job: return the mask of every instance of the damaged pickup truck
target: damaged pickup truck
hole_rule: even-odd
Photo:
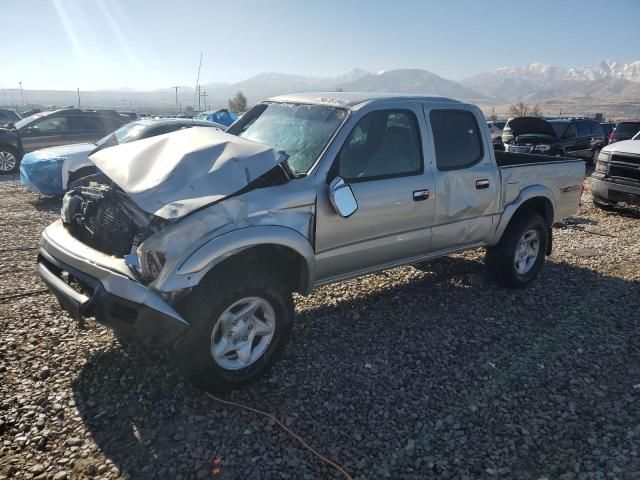
[[[390,268],[420,262],[469,248],[486,247],[488,267],[498,282],[510,287],[524,287],[536,277],[551,249],[552,224],[575,213],[579,203],[585,169],[584,161],[545,156],[494,152],[480,110],[474,106],[439,97],[323,93],[275,97],[252,108],[225,133],[197,127],[103,150],[90,157],[100,172],[77,183],[64,197],[61,218],[43,232],[37,271],[65,309],[76,319],[90,316],[124,334],[150,344],[172,347],[185,374],[205,389],[221,392],[254,380],[275,362],[287,342],[294,318],[292,293],[308,294],[315,287]]]

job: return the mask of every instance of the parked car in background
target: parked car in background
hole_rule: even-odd
[[[605,145],[609,144],[611,136],[616,126],[615,123],[609,122],[604,122],[606,123],[601,123],[602,128],[603,128],[605,139]]]
[[[17,122],[10,128],[0,128],[0,173],[11,173],[17,171],[21,160],[25,153],[53,146],[87,142],[94,142],[128,122],[127,118],[120,115],[114,111],[105,111],[70,109],[63,109],[31,115]]]
[[[63,195],[69,184],[83,177],[97,172],[95,166],[89,159],[90,155],[102,149],[117,145],[152,137],[191,127],[198,126],[215,128],[222,131],[227,127],[212,122],[183,119],[166,119],[154,120],[150,119],[128,123],[94,143],[85,143],[53,147],[32,152],[25,155],[20,166],[20,178],[22,185],[33,191],[46,195]]]
[[[227,126],[229,126],[240,117],[227,109],[220,109],[214,111],[202,112],[198,113],[196,119],[199,120],[204,120],[213,122]]]
[[[599,122],[591,119],[551,119],[547,120],[537,117],[517,117],[509,120],[506,125],[502,137],[506,150],[515,153],[537,153],[565,157],[583,158],[594,162],[600,150],[604,145],[604,131]]]
[[[599,154],[595,168],[591,176],[591,185],[593,202],[598,208],[609,209],[619,202],[625,202],[640,205],[640,132],[635,135],[633,139],[616,142],[603,148]]]
[[[499,137],[501,140],[503,130],[506,124],[506,121],[488,121],[487,123],[491,136],[493,142]]]
[[[128,118],[130,122],[131,121],[135,121],[138,120],[142,118],[140,114],[138,112],[130,111],[118,111],[117,113]]]
[[[33,108],[21,113],[21,117],[24,119],[29,117],[32,115],[39,113],[40,113],[43,111],[39,108]]]
[[[533,282],[551,251],[552,224],[577,212],[585,170],[583,161],[493,151],[481,111],[475,106],[440,97],[339,93],[311,93],[277,97],[255,106],[225,132],[197,127],[100,151],[91,157],[101,173],[90,181],[79,180],[64,197],[61,218],[44,230],[36,269],[60,303],[77,320],[86,315],[145,343],[175,348],[180,369],[202,387],[214,391],[228,390],[254,381],[276,361],[286,344],[294,323],[293,292],[307,294],[316,287],[407,264],[417,263],[467,249],[487,247],[487,265],[496,280],[515,289]]]
[[[610,137],[610,143],[612,143],[630,139],[636,135],[640,130],[640,121],[622,121],[617,124],[615,129]]]
[[[487,124],[493,145],[495,150],[504,151],[504,145],[502,141],[502,134],[506,121],[488,121]]]
[[[0,109],[0,126],[5,125],[10,123],[14,124],[18,121],[22,119],[22,118],[16,111],[7,109]]]

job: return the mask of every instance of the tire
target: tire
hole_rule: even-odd
[[[544,263],[549,239],[548,228],[544,220],[539,214],[531,212],[525,212],[511,221],[498,244],[487,249],[486,262],[491,277],[501,285],[511,288],[523,288],[536,278]],[[529,243],[530,249],[521,249],[522,242]],[[522,259],[526,257],[526,261]]]
[[[11,174],[17,172],[19,168],[20,162],[20,156],[16,149],[10,146],[0,146],[0,174]]]
[[[225,392],[255,381],[273,365],[282,353],[288,341],[292,329],[294,312],[292,296],[284,281],[276,275],[268,271],[257,270],[231,271],[226,270],[205,279],[182,304],[180,309],[191,326],[178,344],[176,350],[178,366],[185,376],[198,386],[210,392]],[[238,311],[250,307],[254,299],[259,308],[253,313],[237,317]],[[214,360],[213,348],[225,351],[225,345],[232,350]],[[265,332],[270,324],[272,328],[271,336],[265,341],[267,334],[259,335],[259,331]],[[241,347],[236,349],[236,340]],[[227,321],[222,320],[223,313]],[[247,356],[247,347],[251,353]]]
[[[592,201],[593,201],[594,206],[605,211],[610,211],[614,210],[616,203],[614,202],[609,202],[593,197]]]
[[[85,177],[90,175],[94,175],[98,170],[94,167],[83,167],[78,170],[70,173],[67,182],[67,190],[74,183],[79,180]]]

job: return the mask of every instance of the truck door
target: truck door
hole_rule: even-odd
[[[431,172],[424,160],[422,133],[426,127],[419,102],[409,108],[406,103],[396,108],[372,111],[357,117],[343,128],[349,133],[344,140],[336,139],[336,153],[327,175],[322,175],[316,182],[318,196],[316,230],[316,277],[320,282],[399,263],[425,255],[428,248],[433,211],[430,193],[434,187]],[[338,215],[328,199],[328,183],[340,176],[351,188],[357,202],[358,210],[346,219]]]
[[[493,226],[493,216],[497,213],[499,206],[499,180],[498,170],[492,156],[487,136],[480,127],[479,115],[465,108],[432,108],[425,105],[425,115],[431,127],[435,157],[435,214],[430,252],[446,251],[483,242],[489,236]]]

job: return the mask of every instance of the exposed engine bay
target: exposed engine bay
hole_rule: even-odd
[[[91,247],[108,254],[120,257],[130,254],[134,254],[137,247],[147,238],[156,231],[164,227],[167,222],[143,211],[117,186],[101,173],[86,178],[78,185],[73,186],[64,197],[61,212],[62,220],[74,237]]]

